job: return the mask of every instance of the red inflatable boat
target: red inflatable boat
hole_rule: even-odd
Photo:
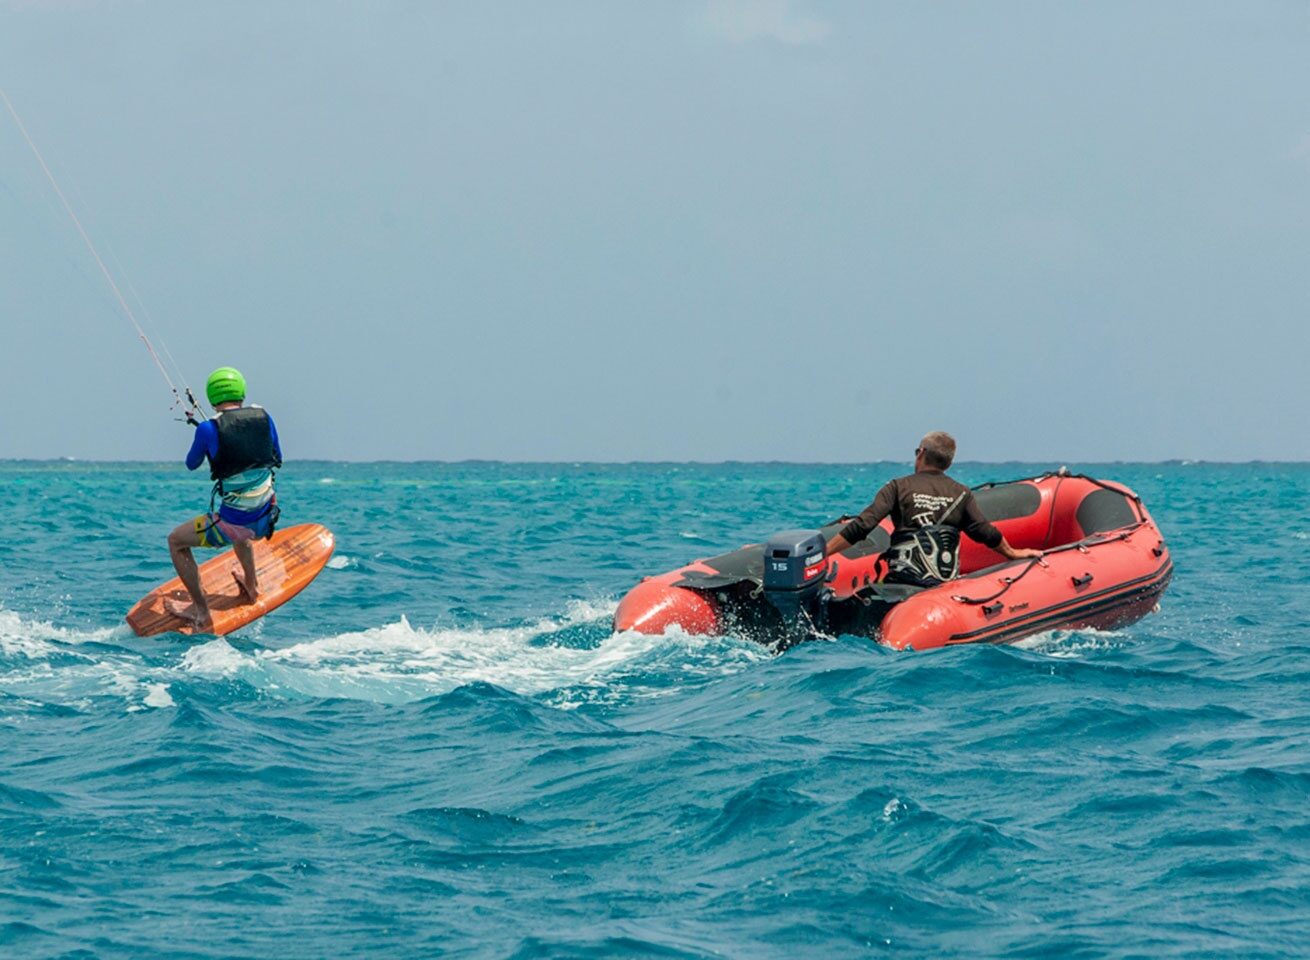
[[[959,578],[927,589],[882,583],[888,567],[880,554],[888,547],[891,525],[888,519],[864,541],[834,557],[823,557],[822,543],[840,529],[847,517],[814,531],[789,531],[770,540],[643,580],[622,599],[614,617],[614,629],[660,634],[674,625],[689,633],[708,635],[739,631],[782,648],[814,634],[867,634],[896,649],[925,649],[969,642],[1009,642],[1050,629],[1110,628],[1137,621],[1155,608],[1173,573],[1169,552],[1156,525],[1133,490],[1118,484],[1063,472],[1001,484],[986,484],[974,490],[982,512],[1014,546],[1044,549],[1042,558],[1007,561],[985,546],[961,537]]]

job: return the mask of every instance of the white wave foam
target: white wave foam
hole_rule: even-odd
[[[329,569],[338,570],[344,570],[358,567],[358,561],[353,557],[341,554],[337,554],[327,561],[326,565]]]
[[[179,663],[182,670],[198,675],[216,679],[232,677],[239,673],[246,662],[245,658],[222,637],[187,648]]]
[[[1105,630],[1093,628],[1084,628],[1077,630],[1052,630],[1030,636],[1018,641],[1013,645],[1019,648],[1059,658],[1078,658],[1088,653],[1100,652],[1120,646],[1129,635],[1121,631]]]
[[[41,659],[61,651],[60,648],[107,640],[121,632],[120,628],[105,628],[88,631],[74,631],[58,627],[47,621],[39,620],[33,621],[24,619],[15,612],[0,608],[0,656],[22,656],[32,659]],[[75,653],[64,649],[62,652]]]
[[[143,701],[145,705],[155,708],[168,708],[176,705],[169,692],[168,685],[163,683],[147,684],[147,694]]]
[[[88,706],[92,697],[120,696],[132,711],[175,706],[168,684],[192,678],[242,682],[277,696],[348,698],[391,703],[411,702],[476,682],[487,682],[526,696],[544,696],[553,704],[567,708],[590,702],[659,695],[694,679],[730,674],[770,655],[760,646],[740,639],[691,637],[675,629],[662,636],[608,632],[615,601],[571,601],[562,615],[515,627],[437,626],[427,629],[415,627],[405,618],[377,627],[301,642],[285,648],[240,650],[222,637],[194,644],[172,662],[151,662],[155,654],[168,658],[176,647],[160,646],[142,654],[129,649],[78,649],[82,642],[108,639],[124,632],[124,627],[82,633],[27,620],[0,608],[0,650],[14,662],[0,673],[0,688],[17,696]],[[246,630],[242,637],[253,640],[258,631]]]
[[[116,639],[128,631],[125,626],[87,630],[74,630],[58,627],[44,620],[28,620],[11,611],[0,609],[0,655],[24,662],[9,665],[0,675],[0,690],[27,699],[85,705],[92,696],[110,695],[129,699],[135,695],[146,666],[131,657],[83,649],[82,645]]]
[[[673,666],[681,676],[725,673],[768,654],[751,644],[722,638],[691,638],[677,632],[658,637],[631,632],[611,634],[595,646],[578,647],[549,642],[558,631],[610,619],[617,604],[574,601],[563,620],[545,620],[525,626],[500,628],[416,628],[405,618],[384,626],[304,642],[276,650],[239,651],[221,639],[188,649],[180,664],[186,672],[214,679],[239,679],[259,688],[294,695],[343,697],[395,703],[430,697],[473,682],[490,683],[524,695],[557,694],[556,705],[571,706],[623,692],[630,695],[638,675],[662,666]]]
[[[37,637],[23,620],[18,615],[6,610],[0,610],[0,655],[7,657],[24,657],[28,659],[43,659],[54,649],[50,643]]]

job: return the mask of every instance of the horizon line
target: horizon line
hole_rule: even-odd
[[[831,461],[771,459],[748,460],[738,459],[708,460],[662,460],[526,459],[520,460],[489,458],[435,459],[356,459],[304,458],[286,463],[350,465],[501,465],[580,466],[678,465],[695,466],[746,465],[843,466],[875,466],[910,463],[903,459]],[[1134,460],[1130,459],[1084,460],[1070,459],[1059,464],[1160,466],[1171,465],[1308,465],[1310,459],[1272,460],[1260,458],[1238,459],[1175,458],[1156,460]],[[0,457],[0,465],[19,464],[74,464],[119,465],[138,464],[164,466],[184,465],[182,460],[84,458],[64,456],[51,458],[19,457]],[[957,460],[951,467],[966,465],[986,466],[1019,464],[1028,466],[1054,464],[1054,460],[1025,460],[1021,459],[981,460]]]

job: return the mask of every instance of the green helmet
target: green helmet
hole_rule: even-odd
[[[212,372],[209,376],[206,384],[206,393],[210,405],[215,407],[222,403],[234,401],[243,401],[246,395],[246,383],[242,374],[233,367],[220,367]]]

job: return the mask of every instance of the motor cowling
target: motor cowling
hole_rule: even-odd
[[[818,628],[821,617],[821,597],[825,584],[827,562],[824,538],[820,532],[811,530],[788,530],[774,535],[766,542],[764,554],[763,589],[765,597],[781,618],[781,643],[788,646],[807,638]]]

